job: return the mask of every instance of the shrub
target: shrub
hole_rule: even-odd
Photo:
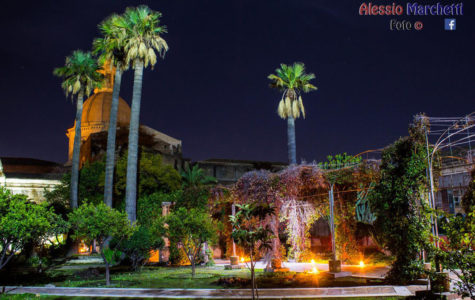
[[[96,205],[89,203],[87,203],[80,206],[69,215],[69,219],[74,233],[72,238],[79,238],[84,239],[87,243],[91,243],[94,239],[98,242],[100,249],[100,254],[104,261],[106,269],[106,284],[110,286],[110,275],[109,271],[110,265],[116,261],[111,258],[116,257],[107,250],[106,241],[107,239],[112,238],[119,240],[126,239],[132,235],[134,231],[133,227],[129,222],[127,218],[126,213],[115,210],[102,203]]]
[[[28,243],[34,243],[38,241],[52,230],[56,226],[51,221],[56,219],[57,215],[54,214],[52,210],[48,210],[45,206],[28,201],[25,195],[13,195],[10,191],[0,185],[0,270],[13,258],[15,254],[21,251]]]
[[[187,210],[182,207],[170,213],[166,221],[168,225],[168,235],[171,241],[173,241],[185,251],[186,255],[190,262],[192,267],[192,277],[195,277],[195,266],[200,256],[200,253],[205,243],[214,241],[216,237],[216,231],[210,216],[206,213],[200,210],[194,209]]]

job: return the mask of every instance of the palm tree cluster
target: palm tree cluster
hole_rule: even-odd
[[[160,24],[161,13],[150,9],[146,6],[128,7],[122,15],[113,14],[98,25],[101,36],[93,41],[92,53],[77,50],[67,57],[65,66],[54,69],[54,74],[63,79],[62,86],[67,95],[72,94],[77,96],[77,106],[72,166],[70,206],[76,209],[78,201],[77,192],[79,168],[79,158],[81,139],[81,122],[83,98],[89,96],[94,89],[100,86],[103,79],[99,71],[106,61],[110,62],[110,67],[115,69],[115,77],[113,89],[107,145],[104,200],[108,206],[112,206],[113,179],[115,159],[115,146],[117,115],[122,74],[130,68],[134,69],[133,92],[129,136],[126,193],[126,211],[130,221],[134,222],[136,218],[137,174],[139,125],[143,70],[149,66],[153,69],[157,61],[157,57],[163,57],[168,50],[168,45],[161,35],[167,32],[166,27]]]
[[[54,74],[63,79],[62,86],[67,95],[75,95],[77,106],[71,177],[70,205],[74,210],[78,205],[78,185],[80,160],[81,132],[81,122],[83,98],[88,97],[95,88],[100,87],[103,77],[99,71],[102,66],[110,66],[115,72],[107,140],[104,192],[104,202],[112,208],[113,183],[114,179],[115,151],[117,117],[122,76],[130,67],[134,70],[133,89],[128,144],[127,168],[125,205],[128,218],[133,223],[136,219],[137,175],[139,128],[143,70],[149,66],[153,69],[157,62],[158,57],[163,58],[168,49],[168,45],[161,35],[167,32],[166,26],[160,24],[161,13],[150,9],[146,6],[128,7],[122,15],[114,14],[105,19],[98,26],[101,36],[95,39],[92,44],[92,53],[77,50],[67,57],[64,67],[54,69]],[[271,80],[271,87],[275,88],[282,92],[282,96],[278,106],[278,115],[288,121],[288,142],[289,164],[296,164],[295,120],[301,116],[305,117],[305,110],[301,94],[317,89],[310,81],[316,77],[313,73],[305,73],[305,67],[303,63],[295,63],[291,65],[283,64],[272,74],[267,77]],[[190,170],[189,180],[192,181],[201,176],[196,170]]]

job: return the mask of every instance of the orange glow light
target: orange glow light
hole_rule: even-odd
[[[315,264],[315,260],[313,258],[311,261],[311,264]]]
[[[360,261],[359,265],[360,267],[364,267],[365,265],[363,261]]]
[[[244,262],[244,258],[241,258],[241,262]]]
[[[317,268],[315,267],[313,267],[311,273],[318,274],[319,272]]]

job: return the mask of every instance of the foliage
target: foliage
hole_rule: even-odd
[[[271,241],[273,237],[271,228],[268,226],[262,226],[262,221],[275,214],[275,211],[271,204],[254,202],[254,203],[238,205],[237,204],[238,212],[234,215],[229,216],[233,227],[232,237],[235,243],[240,246],[246,251],[250,258],[249,267],[251,272],[252,292],[253,300],[255,297],[256,284],[255,281],[255,271],[256,257],[260,251],[266,250],[267,251],[272,248]]]
[[[100,246],[104,246],[104,243],[107,237],[123,238],[129,236],[133,233],[133,229],[127,220],[125,214],[109,207],[102,203],[95,205],[91,203],[85,203],[76,210],[69,214],[69,218],[74,234],[74,238],[83,240],[88,244],[92,243],[93,240],[96,240]]]
[[[140,225],[153,226],[156,221],[162,218],[162,202],[174,202],[176,198],[180,191],[176,191],[168,194],[160,192],[155,193],[141,197],[137,201],[137,221]]]
[[[70,56],[66,57],[65,66],[54,69],[54,75],[63,78],[62,87],[68,97],[69,93],[73,95],[80,94],[86,96],[90,95],[95,88],[101,85],[103,79],[103,75],[96,71],[100,69],[96,61],[90,52],[84,52],[80,50],[75,50]]]
[[[79,199],[79,205],[88,202],[96,204],[102,202],[103,196],[104,172],[104,161],[95,161],[97,162],[87,163],[81,168],[79,175],[79,185],[78,189]],[[55,208],[55,211],[60,211],[63,213],[69,211],[69,195],[71,178],[71,174],[65,174],[61,180],[61,183],[52,190],[51,191],[45,190],[45,194],[46,202]]]
[[[175,243],[179,246],[183,248],[192,266],[192,277],[195,277],[195,265],[198,259],[204,243],[214,243],[216,236],[216,232],[215,227],[209,215],[203,211],[194,208],[187,210],[182,207],[175,210],[167,217],[166,222],[168,226],[168,235],[171,243]]]
[[[373,187],[374,189],[374,182],[371,182],[367,190],[366,188],[366,191],[361,183],[360,187],[361,191],[358,192],[357,196],[357,200],[355,204],[356,216],[357,221],[365,224],[372,225],[376,219],[376,216],[372,213],[371,209],[370,204],[367,198],[369,192]]]
[[[290,245],[289,256],[301,261],[300,254],[307,247],[309,243],[308,239],[310,227],[316,219],[324,214],[325,205],[320,201],[316,201],[313,195],[317,194],[317,189],[322,187],[324,184],[321,170],[316,165],[310,165],[306,166],[289,166],[278,174],[280,189],[278,196],[279,201],[277,201],[279,210],[280,220],[286,223],[287,243]],[[274,235],[278,234],[278,230],[274,230]]]
[[[166,27],[160,24],[161,12],[151,10],[146,6],[143,5],[138,7],[128,7],[121,18],[118,18],[115,24],[122,32],[120,37],[125,53],[125,61],[127,65],[131,64],[134,66],[137,60],[141,60],[146,68],[150,64],[153,69],[157,61],[156,50],[162,58],[168,50],[168,46],[166,42],[160,35],[167,32]]]
[[[447,221],[443,225],[447,238],[447,243],[442,239],[441,248],[437,252],[436,256],[445,268],[448,269],[460,279],[455,283],[457,293],[465,297],[475,298],[475,222],[475,206],[472,206],[470,211],[466,217],[458,215],[446,216]]]
[[[217,183],[214,177],[205,175],[203,170],[198,167],[198,164],[193,167],[181,172],[182,183],[182,190],[180,195],[176,199],[174,206],[176,208],[184,207],[184,208],[188,209],[192,208],[203,209],[208,205],[208,201],[210,194],[211,184]]]
[[[139,162],[138,177],[138,198],[158,192],[168,193],[173,192],[179,189],[181,184],[181,180],[180,175],[172,166],[164,164],[161,155],[144,151],[141,151]],[[122,196],[125,194],[127,166],[127,158],[128,156],[127,151],[117,160],[116,173],[116,180],[115,191],[117,195]]]
[[[470,208],[474,207],[475,205],[475,167],[471,172],[471,179],[467,189],[462,199],[462,206],[466,214],[470,213]]]
[[[330,228],[333,222],[335,227],[332,231],[335,236],[335,250],[338,254],[339,259],[348,262],[353,262],[358,255],[358,250],[356,238],[357,223],[356,216],[356,202],[357,194],[355,191],[358,187],[358,182],[361,183],[368,181],[367,175],[367,170],[362,163],[361,157],[354,157],[344,153],[333,156],[331,155],[327,156],[327,161],[318,164],[324,171],[324,176],[330,187],[330,193],[329,198],[334,195],[333,215],[330,214]]]
[[[428,249],[428,244],[430,236],[430,223],[426,198],[427,192],[426,185],[427,181],[426,174],[427,161],[425,145],[423,136],[416,128],[412,127],[410,136],[402,138],[383,150],[380,179],[369,196],[372,209],[376,216],[375,227],[380,229],[381,238],[388,249],[396,258],[388,275],[390,281],[404,284],[418,278],[422,271],[422,263],[419,259],[419,255],[424,249]]]
[[[205,175],[204,170],[200,168],[199,167],[198,165],[194,165],[192,168],[188,167],[187,170],[181,172],[182,179],[183,181],[183,185],[186,187],[201,186],[206,185],[212,183],[216,183],[216,178],[209,176]]]
[[[150,252],[155,249],[161,249],[165,244],[163,237],[165,235],[164,220],[162,216],[162,202],[174,201],[171,194],[156,193],[142,197],[137,200],[137,222],[139,226],[132,236],[128,239],[123,241],[118,245],[119,249],[125,253],[130,260],[134,270],[136,270],[150,258]]]
[[[53,230],[55,224],[50,223],[58,217],[50,210],[43,205],[36,204],[28,201],[25,195],[15,195],[5,188],[0,186],[0,270],[14,257],[17,252],[21,251],[26,244],[37,241]]]
[[[270,86],[284,92],[278,106],[278,113],[281,118],[285,119],[289,117],[296,119],[302,114],[305,119],[305,110],[301,95],[302,91],[306,93],[317,89],[310,81],[316,77],[313,73],[305,73],[305,65],[302,63],[295,63],[292,65],[281,64],[281,66],[275,70],[276,74],[270,74],[268,77],[272,82]]]
[[[122,22],[121,19],[122,17],[116,14],[113,14],[101,22],[98,26],[98,28],[102,36],[93,40],[93,54],[99,55],[99,60],[102,64],[106,61],[111,61],[111,65],[120,68],[124,70],[128,68],[125,59],[126,57],[123,40],[123,32],[118,25]]]
[[[317,164],[322,169],[327,170],[324,176],[330,184],[343,184],[347,183],[353,179],[353,174],[355,169],[360,165],[362,161],[361,157],[357,157],[351,156],[346,153],[338,154],[334,156],[330,155],[327,156],[327,161]]]
[[[263,226],[269,225],[272,230],[275,237],[272,247],[273,247],[272,255],[277,258],[280,258],[280,241],[278,238],[279,221],[278,216],[282,202],[280,197],[282,185],[279,176],[266,170],[258,170],[245,173],[235,184],[232,189],[232,194],[233,202],[244,204],[256,203],[261,204],[273,204],[276,210],[275,214],[267,216],[262,222]]]
[[[233,245],[231,235],[232,230],[232,226],[230,222],[229,217],[232,213],[233,198],[229,188],[219,185],[214,187],[210,191],[209,206],[210,204],[209,210],[212,217],[216,222],[217,225],[218,243],[220,249],[223,250],[222,254],[222,258],[238,254],[233,252]]]
[[[287,222],[286,230],[288,234],[289,240],[291,247],[291,253],[295,259],[299,261],[303,258],[300,257],[301,252],[305,249],[308,236],[308,231],[310,227],[316,219],[317,215],[313,205],[306,201],[301,201],[291,198],[284,202],[282,206],[280,218]]]
[[[110,238],[114,238],[118,240],[126,239],[133,234],[134,228],[129,222],[125,213],[123,213],[111,208],[103,203],[95,205],[91,203],[85,203],[69,214],[69,219],[74,233],[72,238],[79,239],[84,239],[89,245],[95,239],[98,243],[100,248],[100,252],[106,267],[106,281],[108,286],[110,284],[109,271],[109,266],[114,262],[108,260],[106,254],[106,239]]]
[[[95,161],[97,162],[87,163],[81,168],[80,172],[78,194],[79,192],[79,204],[85,203],[87,202],[97,204],[101,203],[103,201],[104,187],[104,171],[105,165],[103,161]]]

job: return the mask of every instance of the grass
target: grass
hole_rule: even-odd
[[[224,270],[218,267],[197,267],[195,279],[191,278],[191,269],[188,267],[144,267],[141,271],[133,272],[114,272],[111,276],[112,287],[147,288],[208,288],[212,289],[217,288],[223,288],[223,286],[218,285],[217,282],[221,277],[234,277],[249,278],[249,272],[247,269],[235,270]],[[56,286],[71,287],[101,287],[105,286],[105,280],[102,274],[94,279],[83,279],[74,275],[69,276],[67,280],[56,282],[50,282]]]
[[[223,266],[197,267],[195,279],[191,277],[191,269],[188,265],[184,267],[144,267],[141,271],[133,272],[125,267],[114,267],[111,271],[111,287],[124,288],[182,288],[186,289],[193,288],[213,289],[224,288],[248,288],[249,284],[250,273],[248,269],[224,270]],[[103,268],[98,268],[92,265],[84,265],[81,269],[64,267],[38,274],[34,274],[17,268],[12,272],[3,272],[0,282],[6,285],[43,286],[48,283],[58,287],[105,287],[105,277]],[[261,270],[256,270],[258,286],[263,288],[320,287],[381,285],[381,279],[371,282],[353,278],[330,280],[322,275],[317,276],[311,274],[290,272],[286,273],[265,273]]]

